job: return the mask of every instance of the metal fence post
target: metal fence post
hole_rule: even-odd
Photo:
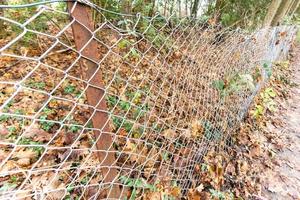
[[[86,80],[92,78],[90,84],[86,91],[86,95],[88,104],[95,107],[101,111],[97,111],[92,117],[93,128],[99,129],[94,131],[94,137],[98,139],[96,146],[99,151],[98,154],[101,164],[104,178],[103,182],[104,184],[111,183],[117,178],[118,172],[115,166],[115,160],[113,144],[113,138],[109,133],[108,114],[102,111],[107,111],[107,107],[104,94],[104,90],[98,89],[103,87],[102,74],[101,70],[97,70],[99,66],[94,62],[81,58],[80,61],[81,68],[88,68],[87,72],[83,75]],[[96,41],[91,39],[93,36],[92,32],[94,31],[92,20],[90,18],[90,10],[84,5],[77,2],[68,2],[68,9],[72,18],[76,20],[72,25],[73,36],[77,50],[81,51],[81,55],[95,61],[99,60],[99,55]],[[116,185],[109,185],[110,189],[109,198],[120,198],[120,188]],[[105,191],[100,191],[101,195],[107,195]]]

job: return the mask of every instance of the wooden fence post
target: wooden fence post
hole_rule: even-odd
[[[72,25],[73,35],[77,51],[81,51],[81,55],[95,61],[99,61],[100,54],[97,48],[97,40],[90,40],[93,36],[94,26],[91,17],[91,10],[87,6],[77,2],[68,2],[68,9],[72,18],[76,20]],[[108,122],[109,118],[106,112],[97,111],[92,117],[93,128],[99,129],[94,131],[94,137],[98,139],[96,144],[97,150],[100,150],[98,154],[100,161],[101,168],[104,178],[103,183],[106,185],[113,182],[113,180],[117,178],[118,172],[114,164],[116,159],[114,154],[113,142],[113,137],[109,133],[109,126]],[[98,88],[104,88],[103,85],[102,74],[101,70],[97,70],[99,66],[94,62],[81,58],[80,61],[81,69],[88,69],[83,75],[86,80],[90,79],[96,71],[96,75],[92,78],[86,91],[86,95],[88,104],[95,107],[100,110],[107,111],[107,107],[105,97],[104,90]],[[110,194],[106,198],[120,198],[120,190],[118,185],[110,185]],[[107,195],[107,191],[100,191],[101,196]]]

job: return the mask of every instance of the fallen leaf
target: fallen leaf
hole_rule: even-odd
[[[168,130],[164,130],[162,134],[165,138],[172,140],[176,139],[178,135],[175,131],[171,129],[166,129]]]

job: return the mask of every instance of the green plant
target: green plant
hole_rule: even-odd
[[[211,189],[209,189],[209,191],[211,194],[211,196],[220,200],[224,200],[223,199],[225,200],[225,193],[217,190]]]
[[[169,156],[168,152],[163,152],[162,155],[162,159],[166,161],[167,159],[168,161]]]
[[[205,172],[206,171],[208,170],[208,165],[204,163],[202,163],[201,166],[201,171]]]
[[[76,125],[71,125],[69,128],[70,131],[74,133],[76,133],[81,129],[80,126]]]
[[[124,39],[122,39],[118,44],[118,48],[123,49],[125,49],[129,47],[130,45],[131,47],[131,44],[128,40]]]
[[[212,87],[220,91],[223,91],[225,88],[225,84],[223,80],[216,80],[212,82]]]
[[[64,89],[64,93],[69,94],[75,93],[76,89],[76,87],[72,85],[68,84],[70,85],[67,85]]]
[[[10,177],[10,181],[13,183],[16,183],[18,179],[18,177],[13,175]]]
[[[226,78],[226,81],[222,80],[216,80],[212,82],[212,87],[216,89],[220,92],[222,98],[223,97],[242,91],[247,90],[253,91],[255,88],[255,82],[251,74],[245,73],[246,74],[242,74],[236,73],[238,74],[235,74]],[[226,82],[227,84],[224,83]]]
[[[44,121],[40,121],[40,125],[42,129],[46,131],[50,131],[50,130],[54,125],[55,123],[54,122]],[[41,120],[47,120],[48,116],[49,115],[53,113],[54,111],[51,109],[47,107],[45,107],[42,111],[43,114],[38,118]]]
[[[272,74],[272,70],[271,63],[267,63],[267,62],[263,64],[263,68],[268,78],[270,78]]]
[[[18,115],[24,115],[25,114],[24,110],[20,109],[17,109],[17,111],[16,109],[14,113]],[[25,119],[23,118],[18,116],[16,117],[12,117],[15,119],[19,121],[23,121]]]
[[[148,184],[144,179],[140,178],[137,179],[131,178],[124,176],[120,176],[119,179],[121,183],[128,187],[131,187],[132,189],[131,193],[130,200],[136,199],[137,195],[137,190],[140,189],[148,189],[152,191],[156,191],[157,189],[155,185],[156,184]]]
[[[17,187],[17,184],[13,183],[5,183],[1,186],[3,187],[0,187],[0,193],[3,192],[5,192],[9,190],[12,190]]]
[[[20,145],[41,145],[41,143],[39,142],[34,141],[28,138],[21,138],[21,140],[17,143]],[[31,149],[37,153],[37,156],[40,156],[43,152],[44,151],[44,147],[40,146],[35,146],[33,147],[29,147],[27,148]]]
[[[134,124],[130,122],[125,120],[125,119],[120,117],[114,116],[112,116],[112,119],[113,123],[117,129],[122,127],[123,128],[128,132],[130,132],[132,129],[133,125]]]
[[[1,114],[0,117],[0,122],[6,122],[9,118],[9,116],[5,114]]]
[[[8,128],[9,134],[5,137],[10,138],[16,131],[17,130],[15,126],[11,126],[9,127]]]
[[[138,59],[136,58],[140,58],[140,55],[138,51],[137,52],[137,48],[136,50],[133,46],[129,51],[124,57],[126,59],[130,57],[133,58]]]
[[[37,89],[43,90],[45,87],[46,86],[45,82],[38,82],[30,81],[27,85],[30,87]]]
[[[43,130],[47,131],[47,132],[51,130],[51,129],[54,125],[55,124],[54,122],[44,121],[40,121],[40,125]],[[39,119],[42,120],[47,120],[47,115],[41,115]]]
[[[108,105],[111,107],[113,107],[117,104],[118,100],[119,99],[115,96],[113,96],[107,95],[106,97]]]
[[[255,105],[255,108],[253,113],[253,117],[257,118],[261,117],[264,113],[264,107],[261,105]]]
[[[8,112],[10,107],[11,107],[14,102],[14,100],[10,100],[5,106],[3,109],[4,112]]]
[[[90,180],[91,176],[92,175],[88,174],[80,180],[80,183],[84,185],[88,184],[89,180]]]
[[[119,104],[118,104],[122,110],[128,111],[131,107],[130,102],[125,101],[121,100],[120,100]]]
[[[252,110],[252,114],[254,118],[259,118],[264,114],[266,110],[270,110],[268,111],[273,112],[276,110],[276,104],[274,100],[274,97],[276,97],[276,93],[272,88],[268,87],[269,88],[265,88],[260,94],[260,100],[262,101],[255,105],[255,108],[253,112]]]
[[[271,88],[266,88],[261,94],[261,96],[263,103],[268,110],[272,112],[274,112],[276,109],[276,104],[274,100],[272,99],[276,96],[276,92]]]

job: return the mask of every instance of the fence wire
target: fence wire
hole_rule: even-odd
[[[209,150],[214,149],[221,151],[230,144],[230,136],[238,127],[255,95],[267,80],[272,68],[272,63],[286,56],[296,31],[296,27],[286,26],[260,29],[251,34],[238,30],[224,29],[219,26],[187,17],[180,18],[172,16],[165,17],[157,13],[152,18],[140,15],[125,15],[108,11],[86,1],[78,2],[59,3],[52,1],[24,6],[6,6],[0,19],[5,29],[5,33],[0,40],[0,123],[0,189],[1,199],[145,199],[155,199],[150,193],[154,191],[166,199],[177,199],[186,195],[187,190],[199,184],[199,174],[196,169],[201,165],[203,157]],[[85,19],[91,18],[92,13],[96,13],[99,20],[93,25],[86,23]],[[84,7],[86,12],[77,13]],[[87,13],[88,18],[82,17]]]

